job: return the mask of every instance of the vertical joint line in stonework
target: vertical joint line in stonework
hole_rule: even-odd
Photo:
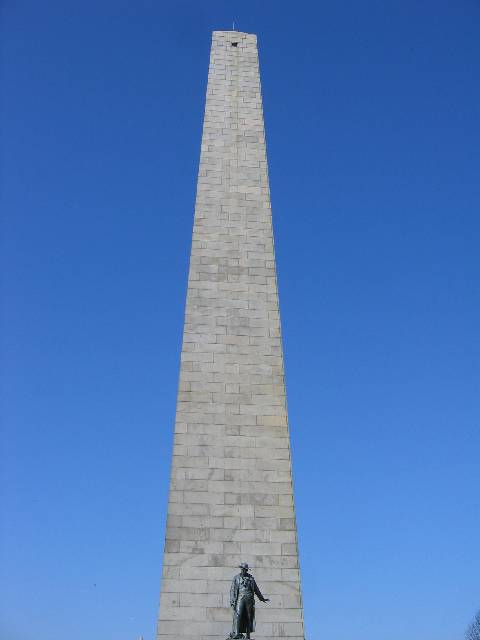
[[[240,138],[239,125],[239,74],[240,70],[239,65],[240,49],[237,48],[234,55],[236,63],[236,70],[235,93],[235,127],[232,132],[234,136],[235,144],[236,166],[233,167],[236,175],[238,176],[239,161],[239,142]]]

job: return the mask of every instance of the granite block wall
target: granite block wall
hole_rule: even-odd
[[[268,175],[256,35],[232,31],[213,33],[197,190],[178,395],[157,640],[225,640],[231,629],[230,584],[240,562],[248,562],[263,594],[271,599],[269,604],[257,603],[256,638],[304,640],[304,633],[281,336]]]

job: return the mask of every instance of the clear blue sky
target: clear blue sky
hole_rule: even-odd
[[[309,640],[457,640],[480,603],[480,285],[480,115],[480,4],[473,0],[294,2],[201,2],[138,0],[4,0],[2,7],[2,348],[2,640],[147,640],[153,640],[159,590],[168,481],[188,261],[211,31],[231,28],[258,33],[277,252],[307,633]]]

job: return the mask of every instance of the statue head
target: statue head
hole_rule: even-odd
[[[239,567],[241,570],[242,575],[245,575],[247,572],[248,574],[249,567],[250,566],[246,563],[241,563],[239,566]]]

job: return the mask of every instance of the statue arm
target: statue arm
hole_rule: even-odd
[[[265,598],[264,597],[260,591],[255,580],[254,585],[254,589],[255,593],[261,602],[267,602],[270,600]]]

